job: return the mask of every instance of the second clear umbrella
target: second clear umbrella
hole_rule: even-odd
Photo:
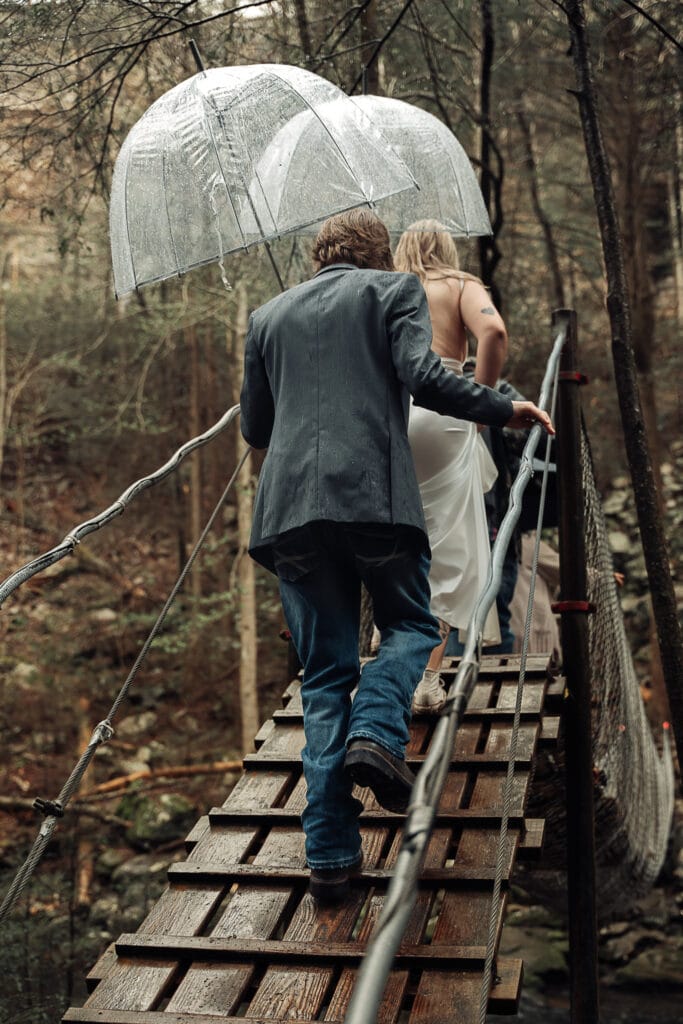
[[[434,115],[409,103],[392,98],[367,95],[350,98],[354,112],[346,106],[330,104],[329,117],[337,122],[340,130],[354,122],[361,131],[369,122],[381,131],[392,154],[403,161],[414,177],[418,188],[378,199],[375,209],[392,234],[400,234],[417,220],[438,219],[456,238],[492,234],[489,218],[476,176],[465,150],[450,130]],[[275,191],[287,197],[287,179],[289,168],[304,165],[318,129],[312,118],[306,115],[298,115],[278,134],[264,157],[274,181],[281,182]],[[304,228],[304,233],[315,234],[316,226]]]
[[[398,99],[368,95],[353,97],[353,101],[380,128],[396,155],[402,159],[415,177],[419,191],[406,196],[396,195],[385,198],[378,203],[377,211],[392,233],[400,233],[416,220],[437,219],[456,237],[491,235],[492,231],[489,218],[478,181],[466,152],[454,135],[437,117],[422,109]]]

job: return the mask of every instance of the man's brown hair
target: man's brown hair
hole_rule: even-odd
[[[324,222],[313,244],[312,257],[316,270],[337,263],[352,263],[358,267],[390,271],[395,270],[391,251],[389,233],[383,222],[370,209],[356,208],[331,217]]]

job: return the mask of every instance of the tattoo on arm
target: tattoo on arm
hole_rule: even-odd
[[[479,311],[483,314],[491,315],[495,315],[495,308],[491,306],[488,306],[484,308]]]

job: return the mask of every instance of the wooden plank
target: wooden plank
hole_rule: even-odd
[[[516,958],[498,958],[495,965],[495,978],[489,996],[488,1008],[490,1013],[505,1015],[513,1015],[518,1012],[523,980],[523,960]]]
[[[292,774],[288,772],[242,773],[225,802],[221,810],[233,809],[237,811],[247,808],[268,808],[280,800],[291,784]],[[189,854],[200,840],[204,838],[210,824],[208,816],[203,814],[185,839],[185,848]]]
[[[496,688],[494,684],[491,680],[482,680],[480,676],[474,687],[468,703],[468,709],[476,711],[485,709],[491,706]],[[453,679],[446,673],[444,673],[444,681],[449,687]]]
[[[299,819],[300,813],[289,808],[243,809],[214,808],[209,813],[209,818],[213,824],[226,826],[231,824],[249,822],[267,826],[280,825],[291,825]],[[486,827],[495,827],[500,824],[501,816],[497,810],[478,808],[461,808],[451,811],[443,810],[441,804],[436,817],[436,822],[441,825],[461,826],[474,824]],[[390,812],[380,809],[366,810],[361,813],[360,820],[362,826],[374,825],[395,828],[402,828],[406,820],[406,814]],[[520,825],[525,821],[521,816],[510,815],[510,822]]]
[[[245,768],[256,770],[264,769],[269,770],[275,769],[294,771],[301,770],[301,756],[286,752],[279,752],[266,751],[264,746],[259,752],[247,755],[244,759]],[[450,768],[477,769],[497,769],[504,772],[507,767],[507,760],[502,757],[491,754],[482,753],[470,755],[466,757],[453,757],[450,762]],[[408,756],[405,762],[414,772],[418,771],[426,759],[426,754]],[[530,758],[521,750],[514,761],[519,767],[528,770],[531,766]]]
[[[495,678],[509,676],[518,677],[521,670],[521,655],[492,656],[484,655],[481,660],[480,677]],[[550,654],[538,653],[527,655],[525,670],[526,680],[540,677],[547,678]],[[446,657],[442,666],[442,674],[456,673],[460,660]]]
[[[200,959],[192,962],[168,1004],[168,1010],[225,1014],[238,1009],[244,993],[251,982],[254,974],[254,964],[233,962],[209,963]],[[228,906],[212,932],[213,937],[228,937],[240,942],[245,935],[257,939],[262,933],[270,937],[276,931],[281,917],[291,896],[291,891],[287,888],[274,891],[252,890],[240,888],[232,897]]]
[[[165,890],[140,927],[140,931],[151,935],[160,932],[195,935],[200,932],[214,913],[225,895],[229,883],[226,879],[215,880],[202,886],[171,885]],[[85,1004],[94,1008],[145,1009],[155,1004],[169,988],[177,972],[177,965],[174,961],[163,966],[157,963],[146,966],[140,962],[133,964],[119,960],[101,980]],[[200,856],[219,857],[222,864],[233,864],[246,856],[258,834],[258,827],[225,830],[218,828],[205,831],[191,852],[190,859]],[[279,798],[290,777],[287,773],[267,773],[261,778],[240,780],[226,803],[240,808],[248,800],[264,802]]]
[[[478,1021],[483,975],[479,970],[422,972],[409,1020],[410,1024],[435,1024],[447,1020],[449,1024],[474,1024]],[[510,960],[499,960],[496,966],[496,975],[488,997],[488,1012],[498,1014],[517,1014],[523,977],[523,960]]]
[[[509,722],[492,722],[485,748],[485,756],[497,761],[508,763],[510,759],[513,734],[513,724]],[[539,721],[531,723],[521,722],[517,731],[516,742],[515,763],[524,762],[530,764],[533,758],[540,729]]]
[[[518,857],[526,862],[539,859],[542,853],[545,839],[545,819],[534,819],[526,818],[524,821],[524,826],[518,849]]]
[[[169,865],[169,876],[173,881],[187,883],[189,892],[192,883],[207,884],[213,880],[227,884],[234,882],[248,882],[254,885],[267,885],[286,882],[292,884],[307,882],[310,874],[308,868],[291,866],[287,863],[266,867],[245,863],[218,865],[211,862],[203,863],[185,862]],[[474,850],[471,862],[438,869],[425,869],[419,881],[420,888],[456,887],[462,883],[486,883],[494,879],[493,870],[480,863]],[[390,882],[394,872],[384,869],[368,869],[363,867],[355,877],[364,884],[385,888]],[[497,840],[497,833],[478,830],[472,843],[484,842],[488,835],[493,843]],[[505,881],[510,878],[507,869],[502,876]],[[395,840],[400,844],[401,836],[398,832]],[[303,838],[300,846],[303,852]],[[519,829],[514,833],[519,836]]]
[[[393,970],[389,976],[377,1017],[377,1024],[395,1024],[400,1016],[410,977],[409,970]],[[327,1009],[325,1020],[343,1020],[352,993],[357,971],[352,967],[344,967],[341,972]],[[419,943],[422,939],[433,901],[432,892],[418,892],[402,941],[409,943]],[[450,832],[438,828],[430,838],[425,855],[425,868],[443,868],[447,856],[450,839]],[[384,896],[375,890],[365,907],[356,938],[359,943],[366,943],[375,925],[383,904]],[[423,749],[432,729],[425,724],[413,722],[407,753]],[[384,866],[393,873],[400,843],[401,832],[396,830]],[[446,788],[451,783],[447,779]]]
[[[311,957],[305,956],[298,964],[292,956],[265,957],[269,965],[247,1012],[249,1016],[267,1015],[283,1020],[318,1016],[338,961],[336,957],[326,958],[328,966],[312,965]],[[364,901],[364,893],[355,887],[349,897],[340,907],[319,907],[308,893],[302,901],[282,940],[277,943],[278,949],[301,948],[304,952],[313,950],[322,952],[334,947],[342,940],[348,940]],[[360,949],[359,945],[346,941],[343,946],[354,949],[357,955]]]
[[[475,970],[471,964],[464,969],[424,970],[420,977],[409,1018],[410,1024],[430,1024],[446,1017],[461,1024],[474,1024],[478,1021],[483,979],[483,966]],[[472,949],[487,948],[492,895],[491,890],[470,890],[449,890],[444,893],[433,935],[433,944],[470,945]],[[456,862],[459,869],[477,863],[481,869],[495,873],[501,831],[465,827],[457,841]],[[470,809],[484,809],[500,813],[502,809],[502,790],[499,776],[490,774],[476,777],[469,803]],[[492,725],[486,740],[486,749],[510,750],[511,723],[497,724]],[[508,828],[504,846],[503,874],[511,872],[520,838],[519,828]],[[497,950],[504,915],[505,893],[496,908],[494,946]],[[498,1005],[516,1004],[520,988],[508,983]],[[538,729],[537,725],[530,727],[528,735],[520,737],[527,746],[534,744]],[[515,795],[519,800],[519,783],[515,778]]]
[[[217,958],[235,958],[272,963],[276,961],[300,964],[358,962],[362,959],[365,950],[362,944],[350,941],[326,940],[317,944],[308,940],[279,939],[275,940],[239,938],[235,939],[219,938],[212,936],[151,935],[139,933],[122,933],[115,943],[119,957],[144,958],[172,956],[180,961],[188,961],[198,957]],[[461,961],[482,961],[486,954],[486,946],[461,945],[411,944],[402,943],[396,955],[396,963],[406,966],[446,966]]]
[[[116,954],[114,942],[112,941],[85,977],[87,992],[91,993],[99,982],[108,972],[116,962]]]
[[[535,712],[540,715],[544,700],[547,683],[546,679],[531,680],[527,677],[524,683],[521,706],[522,710]],[[508,682],[504,681],[501,684],[496,707],[500,709],[514,710],[517,702],[518,680]]]
[[[433,1024],[446,1021],[450,1024],[474,1024],[478,1019],[478,1012],[481,984],[481,973],[476,968],[471,970],[451,971],[446,972],[426,971],[422,973],[409,1017],[409,1024]]]
[[[464,721],[491,719],[505,721],[512,719],[515,712],[514,707],[506,707],[486,706],[476,707],[470,702],[462,717]],[[301,708],[289,705],[285,708],[277,710],[273,713],[273,721],[279,725],[294,725],[303,723],[303,714]],[[539,719],[541,709],[528,707],[520,711],[521,720]],[[426,717],[434,719],[434,712],[418,712],[413,712],[413,723]]]
[[[538,742],[544,745],[555,745],[559,740],[561,729],[561,718],[558,716],[550,716],[546,715],[541,720],[541,730]]]
[[[254,739],[254,747],[258,750],[270,736],[275,726],[275,721],[271,718],[262,724]]]
[[[214,963],[195,961],[190,966],[181,983],[167,1005],[167,1011],[174,1012],[213,1014],[220,1015],[221,1021],[224,1014],[233,1014],[239,1009],[244,991],[251,981],[254,971],[254,965],[228,962]]]
[[[484,726],[482,722],[472,721],[463,721],[456,733],[452,763],[462,764],[466,762],[470,764],[477,759],[477,752],[483,736]]]
[[[163,995],[168,988],[179,969],[177,962],[162,955],[161,958],[136,958],[132,960],[118,957],[85,1004],[91,1010],[104,1010],[106,1015],[110,1009],[143,1011],[151,1009]]]
[[[62,1019],[65,1024],[72,1021],[81,1024],[283,1024],[283,1018],[276,1018],[260,1016],[246,1018],[242,1016],[207,1014],[197,1014],[190,1012],[170,1012],[165,1011],[143,1012],[110,1010],[106,1011],[83,1008],[70,1008]],[[320,1024],[320,1020],[316,1020],[297,1018],[298,1024]],[[331,1018],[336,1024],[340,1024],[340,1018]],[[385,1023],[378,1018],[378,1024]]]
[[[291,773],[286,772],[272,771],[255,774],[251,773],[243,773],[237,781],[224,803],[222,807],[234,809],[256,807],[265,808],[273,806],[285,800],[295,783]]]
[[[68,1009],[62,1019],[65,1024],[245,1024],[245,1017],[239,1016],[196,1013],[190,1011],[178,1012],[158,1011],[149,1012],[121,1011],[113,1009],[101,1010],[86,1007]],[[278,1019],[261,1016],[257,1018],[250,1016],[246,1024],[282,1024],[282,1018]],[[320,1024],[319,1021],[298,1019],[298,1024]]]
[[[506,783],[506,776],[500,772],[480,771],[476,776],[469,804],[470,808],[495,808],[501,811],[503,806],[503,799]],[[512,781],[511,791],[510,814],[523,815],[528,799],[530,784],[530,777],[528,771],[515,770]]]

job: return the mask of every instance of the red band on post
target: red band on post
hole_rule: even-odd
[[[556,614],[565,612],[572,613],[594,613],[596,609],[595,605],[591,602],[582,600],[569,600],[565,601],[561,601],[551,604],[551,611]]]
[[[577,371],[571,371],[565,370],[558,373],[559,380],[566,381],[572,381],[584,385],[588,384],[589,379],[586,375]]]

